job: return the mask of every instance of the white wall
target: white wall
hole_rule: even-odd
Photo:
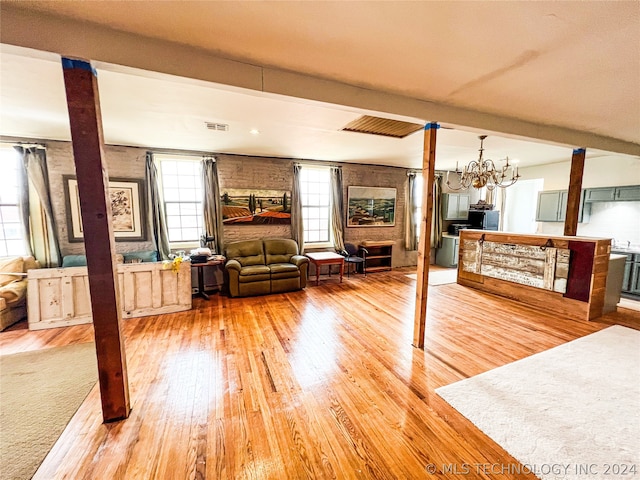
[[[640,158],[621,155],[608,155],[600,157],[586,159],[583,177],[583,188],[590,188],[611,186],[640,185]],[[565,162],[537,166],[519,169],[522,180],[540,178],[544,179],[544,191],[568,189],[571,163],[569,159]]]
[[[591,204],[591,217],[589,222],[579,224],[577,234],[581,236],[613,238],[619,241],[640,245],[640,202],[597,202]],[[596,158],[587,158],[585,162],[585,168],[583,176],[583,188],[590,188],[631,185],[640,185],[640,157],[608,155]],[[566,162],[519,169],[523,179],[541,178],[544,182],[543,191],[568,189],[570,168],[570,161]],[[537,233],[556,235],[563,235],[563,222],[538,222]]]
[[[506,198],[506,210],[503,222],[503,231],[519,233],[536,233],[537,229],[537,222],[535,221],[538,192],[543,189],[543,183],[542,179],[530,179],[519,181],[514,185],[505,190]]]

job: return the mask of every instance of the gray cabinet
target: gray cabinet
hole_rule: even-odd
[[[615,198],[615,187],[608,187],[604,188],[599,188],[587,189],[586,192],[585,198],[587,202],[604,201],[613,201]]]
[[[449,236],[443,235],[441,248],[437,249],[436,254],[436,264],[445,267],[455,267],[458,265],[459,237],[455,236]]]
[[[467,220],[470,203],[470,194],[463,194],[447,193],[442,195],[443,205],[443,220]]]
[[[616,187],[615,199],[619,201],[640,201],[640,186],[630,186],[626,187]]]
[[[632,266],[631,279],[631,283],[628,292],[635,295],[640,295],[640,263],[634,263]]]
[[[623,186],[621,187],[614,187],[594,188],[586,190],[585,201],[588,202],[623,201],[640,201],[640,186]]]
[[[540,192],[538,196],[538,200],[536,216],[536,221],[543,222],[555,222],[559,221],[560,213],[560,207],[562,203],[561,198],[561,191],[550,191],[546,192]],[[566,194],[564,204],[566,205]]]
[[[564,190],[546,191],[538,193],[538,200],[536,214],[536,221],[541,222],[564,222],[566,218],[567,201],[568,197],[568,191]],[[578,220],[579,224],[588,222],[590,215],[590,207],[585,206],[585,189],[581,194],[580,206]]]
[[[613,250],[612,253],[618,254],[627,256],[626,257],[622,286],[622,293],[634,295],[640,295],[640,253],[632,253]]]

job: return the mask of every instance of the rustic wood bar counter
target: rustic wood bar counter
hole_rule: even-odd
[[[603,315],[611,239],[564,236],[531,235],[481,230],[461,230],[458,269],[458,284],[517,300],[523,303],[557,313],[572,319],[593,320]]]

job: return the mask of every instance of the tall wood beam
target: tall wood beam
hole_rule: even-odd
[[[564,226],[564,236],[576,236],[578,224],[584,166],[586,151],[584,148],[573,149],[571,165],[569,186],[567,200],[567,207]]]
[[[108,199],[108,177],[103,152],[103,136],[96,73],[88,61],[63,58],[62,62],[79,196],[90,291],[103,417],[105,422],[120,420],[128,417],[130,409],[125,353],[121,329],[121,311],[119,303],[110,203]]]
[[[433,190],[435,174],[435,155],[437,130],[440,126],[436,123],[428,123],[424,129],[423,164],[422,168],[423,182],[424,187],[422,199],[420,231],[417,266],[417,279],[414,324],[413,347],[424,348],[428,286],[428,280],[431,251],[431,237],[433,206]]]

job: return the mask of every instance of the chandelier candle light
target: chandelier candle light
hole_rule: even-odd
[[[520,177],[518,173],[518,167],[510,164],[507,156],[506,163],[502,168],[497,169],[492,159],[483,159],[483,142],[487,135],[482,135],[478,137],[481,141],[478,160],[472,161],[460,171],[456,161],[456,168],[455,172],[459,177],[459,187],[451,187],[449,180],[446,183],[451,190],[465,190],[472,186],[478,189],[485,187],[491,191],[496,187],[505,188],[514,184]]]

